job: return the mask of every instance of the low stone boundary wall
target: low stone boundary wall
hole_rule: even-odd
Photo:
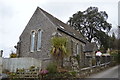
[[[109,67],[110,63],[109,61],[108,63],[106,63],[94,66],[83,68],[81,70],[80,76],[83,77],[89,76],[90,74],[98,72],[103,70],[108,67]]]
[[[16,69],[20,69],[25,68],[23,69],[28,69],[32,66],[38,67],[41,68],[41,62],[43,61],[33,58],[25,57],[23,58],[2,58],[2,70],[9,70],[11,72],[16,72]]]

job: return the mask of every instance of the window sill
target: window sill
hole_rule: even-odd
[[[40,51],[42,50],[38,50],[36,51]]]

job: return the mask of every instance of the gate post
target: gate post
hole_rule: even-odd
[[[2,57],[0,57],[0,74],[2,74]]]

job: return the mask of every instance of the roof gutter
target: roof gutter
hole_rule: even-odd
[[[57,28],[57,30],[58,30],[65,33],[66,34],[82,42],[85,44],[87,43],[83,40],[77,37],[72,34],[61,28]]]

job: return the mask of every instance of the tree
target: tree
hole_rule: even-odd
[[[116,37],[114,32],[113,31],[112,36],[109,36],[109,48],[112,50],[118,50],[119,48],[119,39]]]
[[[117,49],[118,40],[115,36],[115,33],[113,32],[111,37],[110,38],[110,48],[113,49]]]
[[[64,58],[69,56],[70,54],[68,50],[68,44],[67,46],[68,42],[67,38],[61,37],[53,37],[51,40],[52,46],[51,53],[55,59],[58,63],[58,65],[59,63],[62,68],[63,66],[63,60]]]
[[[102,38],[104,37],[105,40],[107,36],[109,31],[110,31],[111,27],[112,27],[110,23],[107,22],[108,15],[107,14],[105,11],[102,11],[98,12],[98,8],[96,7],[90,7],[86,10],[82,12],[80,11],[79,11],[76,13],[72,15],[74,16],[70,17],[69,21],[68,19],[68,24],[76,30],[81,32],[86,38],[90,43],[92,40],[97,41],[102,44],[104,44],[104,42],[102,42],[103,40]]]
[[[98,31],[96,35],[99,35],[97,36],[96,37],[100,43],[101,44],[100,49],[102,47],[103,48],[103,52],[107,52],[106,51],[109,47],[110,42],[110,38],[105,32],[99,31]]]

